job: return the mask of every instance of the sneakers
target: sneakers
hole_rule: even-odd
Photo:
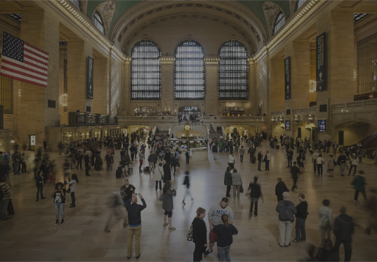
[[[169,225],[169,223],[164,223],[163,226],[165,226]]]
[[[62,219],[60,225],[61,226],[65,225],[64,224],[64,219]]]
[[[176,230],[176,228],[174,227],[170,227],[169,225],[169,229],[172,230]]]
[[[57,220],[56,219],[55,226],[59,225],[59,221]]]

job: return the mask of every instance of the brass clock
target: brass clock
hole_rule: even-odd
[[[189,131],[191,130],[191,126],[187,124],[185,125],[184,126],[184,130]]]

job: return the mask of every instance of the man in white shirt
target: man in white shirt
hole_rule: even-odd
[[[322,154],[319,154],[319,156],[316,160],[317,168],[319,177],[320,176],[324,175],[323,174],[323,169],[324,159],[322,158]]]
[[[232,152],[229,156],[228,165],[233,169],[234,169],[235,159],[233,154]]]

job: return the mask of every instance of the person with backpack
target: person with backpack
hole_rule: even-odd
[[[6,220],[10,219],[7,215],[7,210],[11,196],[11,193],[10,188],[8,184],[8,179],[6,176],[2,176],[1,178],[0,176],[0,220]]]
[[[319,208],[319,216],[320,220],[319,224],[320,228],[320,247],[324,247],[325,239],[329,239],[331,237],[332,221],[332,210],[329,208],[330,202],[327,198],[322,201],[323,206]]]
[[[196,214],[197,214],[192,223],[192,227],[193,241],[195,244],[195,249],[193,255],[193,260],[194,262],[198,262],[202,260],[202,256],[205,251],[206,251],[207,243],[207,231],[206,224],[203,220],[206,214],[206,210],[203,208],[199,207],[196,212]]]
[[[191,201],[193,205],[194,200],[190,191],[190,184],[189,171],[185,171],[185,176],[183,184],[184,185],[186,186],[186,191],[183,197],[182,205],[184,206],[186,204],[185,201],[186,195],[189,195],[191,197]]]
[[[75,206],[76,199],[75,197],[76,187],[79,182],[78,178],[76,174],[72,174],[72,180],[68,181],[66,179],[65,184],[69,184],[69,191],[71,195],[72,204],[71,202],[70,207],[70,208],[74,208]]]

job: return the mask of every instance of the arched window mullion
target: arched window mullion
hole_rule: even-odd
[[[152,42],[148,41],[141,41],[134,46],[131,53],[131,99],[136,100],[146,100],[161,99],[161,71],[159,58],[160,56],[160,51],[156,44]]]
[[[275,21],[273,31],[273,35],[276,34],[285,23],[285,17],[283,13],[284,12],[280,12],[277,16]]]
[[[193,99],[197,100],[205,98],[205,86],[204,63],[204,52],[200,44],[196,42],[192,41],[185,41],[178,45],[175,55],[176,59],[174,65],[174,98],[178,100],[187,99]]]
[[[105,34],[105,29],[103,20],[101,16],[98,11],[96,11],[93,16],[92,21],[94,25],[101,33]]]
[[[219,52],[220,60],[218,71],[218,99],[223,100],[235,99],[238,100],[248,99],[248,78],[249,66],[247,61],[248,55],[246,48],[241,42],[232,40],[226,43],[221,47]]]

